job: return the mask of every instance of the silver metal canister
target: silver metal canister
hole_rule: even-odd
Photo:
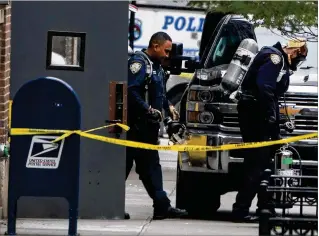
[[[279,153],[280,157],[280,169],[285,170],[291,169],[292,168],[293,158],[293,153],[289,150],[283,150]]]

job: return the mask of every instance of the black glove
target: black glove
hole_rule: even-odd
[[[287,121],[282,125],[282,129],[283,127],[287,132],[292,133],[294,131],[295,127],[294,123],[291,121]]]
[[[179,121],[174,121],[170,118],[172,117],[167,117],[164,119],[164,123],[166,130],[166,131],[169,137],[169,139],[175,143],[180,143],[180,144],[184,143],[184,139],[186,138],[186,129],[185,125],[178,122]]]
[[[148,111],[146,115],[147,115],[147,120],[151,123],[160,123],[163,119],[162,115],[160,111],[156,109],[154,109],[150,107],[150,109]]]

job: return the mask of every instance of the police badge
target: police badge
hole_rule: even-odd
[[[141,69],[142,65],[142,64],[138,62],[135,62],[130,65],[130,69],[133,74],[136,74]]]
[[[271,61],[275,64],[278,64],[281,60],[280,56],[276,54],[271,54],[270,57]]]

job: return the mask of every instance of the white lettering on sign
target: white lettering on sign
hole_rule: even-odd
[[[201,35],[204,27],[205,15],[205,11],[182,10],[166,9],[162,9],[140,8],[135,17],[136,21],[139,20],[139,22],[135,22],[135,28],[134,35],[135,39],[134,46],[134,51],[139,50],[142,46],[147,48],[150,39],[154,32],[160,31],[164,31],[170,35],[174,42],[178,42],[183,43],[183,54],[186,56],[198,56],[198,52],[200,44]],[[129,44],[129,38],[128,41]]]
[[[198,17],[196,18],[192,16],[188,17],[180,16],[177,17],[173,15],[166,15],[165,18],[164,23],[162,27],[163,30],[166,30],[171,26],[175,28],[175,30],[180,31],[197,32],[202,32],[205,19],[204,17]]]
[[[29,151],[27,160],[26,165],[27,168],[52,169],[57,169],[59,166],[64,144],[64,139],[58,142],[54,143],[51,142],[60,136],[51,136],[35,135],[32,139]]]

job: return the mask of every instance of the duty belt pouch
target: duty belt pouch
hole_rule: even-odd
[[[239,108],[240,107],[242,107],[246,110],[248,107],[249,109],[250,110],[256,110],[258,111],[260,106],[259,102],[255,99],[254,99],[251,97],[244,96],[246,97],[241,97],[241,98],[238,103]]]
[[[257,103],[257,99],[252,95],[243,94],[243,92],[240,96],[240,100],[249,102],[249,101],[253,103],[253,102]]]

